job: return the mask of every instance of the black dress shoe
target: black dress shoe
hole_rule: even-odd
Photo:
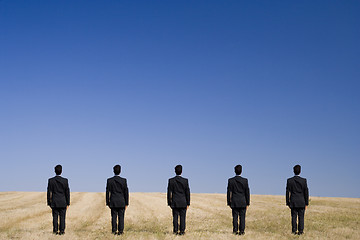
[[[124,233],[122,232],[118,232],[117,235],[122,235]]]
[[[297,232],[294,232],[293,230],[292,234],[297,235]]]
[[[54,236],[55,235],[58,235],[59,234],[58,231],[53,231]]]
[[[112,231],[112,234],[117,235],[117,232],[116,231]]]
[[[176,235],[180,234],[176,231],[176,233],[174,230],[173,234]]]
[[[239,233],[234,231],[233,232],[234,235],[239,235]]]
[[[181,232],[177,235],[184,235],[185,233],[186,232]]]
[[[245,235],[245,232],[243,231],[238,233],[240,234],[238,235]]]
[[[66,232],[63,231],[59,232],[59,235],[64,235],[65,233]]]
[[[298,232],[298,235],[300,235],[304,234],[304,232]]]

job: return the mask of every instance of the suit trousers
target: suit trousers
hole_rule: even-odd
[[[52,208],[53,222],[53,232],[58,232],[56,231],[60,230],[60,232],[64,232],[65,228],[65,222],[66,212],[66,208],[54,208],[56,207]],[[59,230],[59,226],[58,222],[60,219],[60,228]]]
[[[185,232],[186,222],[186,213],[187,209],[186,207],[184,208],[172,208],[173,218],[173,231],[174,233],[178,232],[179,228],[178,220],[180,216],[180,232]]]
[[[292,227],[292,232],[296,232],[298,230],[299,232],[303,232],[304,228],[304,220],[305,208],[293,208],[295,207],[291,208]],[[298,219],[298,223],[297,225],[297,221]]]
[[[233,225],[233,232],[238,232],[236,231],[244,232],[245,228],[245,223],[246,207],[236,208],[234,207],[233,209],[232,207]],[[239,225],[238,223],[238,219],[240,223]]]
[[[124,228],[124,218],[125,208],[113,208],[115,207],[111,208],[112,227],[112,232],[116,232],[117,229],[119,232],[123,232]]]

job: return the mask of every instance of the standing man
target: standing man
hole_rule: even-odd
[[[173,233],[177,235],[185,235],[186,219],[186,212],[190,204],[190,191],[188,181],[188,179],[181,177],[182,171],[182,165],[176,165],[175,170],[176,176],[169,179],[167,191],[167,198],[168,206],[170,206],[172,210],[173,218]],[[180,215],[180,232],[177,231],[179,230],[178,223],[178,219]]]
[[[108,179],[107,178],[106,191],[106,205],[111,209],[112,227],[112,233],[115,235],[119,235],[123,234],[124,226],[124,217],[125,211],[129,203],[129,199],[128,188],[126,179],[119,176],[121,169],[121,165],[115,165],[113,168],[114,176]],[[117,222],[118,219],[118,224]]]
[[[292,227],[292,233],[295,234],[302,235],[304,228],[304,217],[305,211],[309,203],[309,194],[307,184],[307,180],[299,176],[301,169],[301,165],[294,165],[293,169],[295,176],[291,178],[287,179],[286,192],[286,205],[291,209]],[[296,223],[298,218],[298,224]]]
[[[56,176],[48,180],[47,195],[47,204],[51,207],[52,211],[53,219],[53,233],[57,235],[61,235],[65,234],[65,223],[66,211],[70,203],[70,191],[68,183],[68,179],[64,178],[60,176],[62,172],[62,165],[56,165],[55,170]],[[59,227],[58,220],[60,220],[60,230]]]
[[[246,210],[250,204],[250,193],[247,179],[240,176],[242,172],[242,165],[238,165],[234,168],[236,176],[228,180],[227,195],[227,205],[232,209],[233,223],[233,233],[237,235],[244,235]],[[238,221],[240,222],[240,227],[238,222]]]

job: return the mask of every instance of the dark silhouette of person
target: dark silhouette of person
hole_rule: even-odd
[[[233,233],[237,235],[241,235],[245,234],[245,221],[246,211],[250,203],[250,192],[247,179],[240,176],[242,172],[242,165],[236,165],[234,169],[236,174],[236,176],[229,179],[227,189],[227,205],[232,209],[233,223]]]
[[[309,203],[309,193],[306,179],[299,176],[301,169],[301,165],[294,165],[293,170],[295,175],[291,178],[287,179],[286,190],[286,205],[291,209],[292,229],[292,233],[300,235],[303,234],[304,226],[304,219],[305,211]],[[298,224],[296,223],[298,219]]]
[[[129,203],[129,196],[127,183],[126,179],[119,176],[121,169],[121,165],[114,165],[113,169],[115,176],[107,179],[106,190],[106,205],[111,209],[112,227],[112,233],[116,235],[116,234],[120,235],[123,234],[124,228],[124,217],[125,211]]]
[[[186,226],[186,212],[190,204],[190,190],[189,186],[188,179],[181,177],[182,171],[182,165],[176,165],[175,170],[176,176],[169,179],[168,183],[167,194],[167,198],[168,206],[170,206],[172,210],[173,218],[173,233],[177,235],[184,235]],[[179,230],[178,219],[180,216],[180,232]]]
[[[56,176],[48,180],[47,195],[47,205],[51,207],[52,211],[53,221],[53,233],[61,235],[65,234],[65,220],[67,207],[70,205],[70,191],[68,181],[69,180],[60,176],[62,172],[62,165],[56,165],[55,170]],[[60,221],[60,227],[58,226]]]

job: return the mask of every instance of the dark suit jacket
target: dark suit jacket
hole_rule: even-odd
[[[291,208],[295,207],[296,208],[302,208],[308,205],[309,203],[309,194],[307,185],[307,181],[306,179],[299,176],[294,176],[294,177],[287,179],[286,192],[286,205],[287,205]]]
[[[64,178],[60,176],[56,176],[52,178],[51,177],[48,181],[47,194],[47,203],[50,207],[55,208],[64,208],[69,205],[70,205],[70,191],[68,183],[68,179]]]
[[[107,205],[111,208],[124,208],[124,207],[129,205],[129,195],[128,191],[127,180],[126,179],[119,176],[114,176],[114,177],[107,179],[106,192],[106,205]]]
[[[190,190],[188,182],[188,179],[184,178],[180,176],[176,176],[174,177],[169,179],[167,191],[167,199],[168,205],[172,208],[184,208],[190,205]]]
[[[228,181],[227,194],[227,205],[228,205],[232,208],[236,208],[245,207],[249,205],[250,205],[250,193],[247,179],[240,176],[236,176],[232,178],[231,177]]]

